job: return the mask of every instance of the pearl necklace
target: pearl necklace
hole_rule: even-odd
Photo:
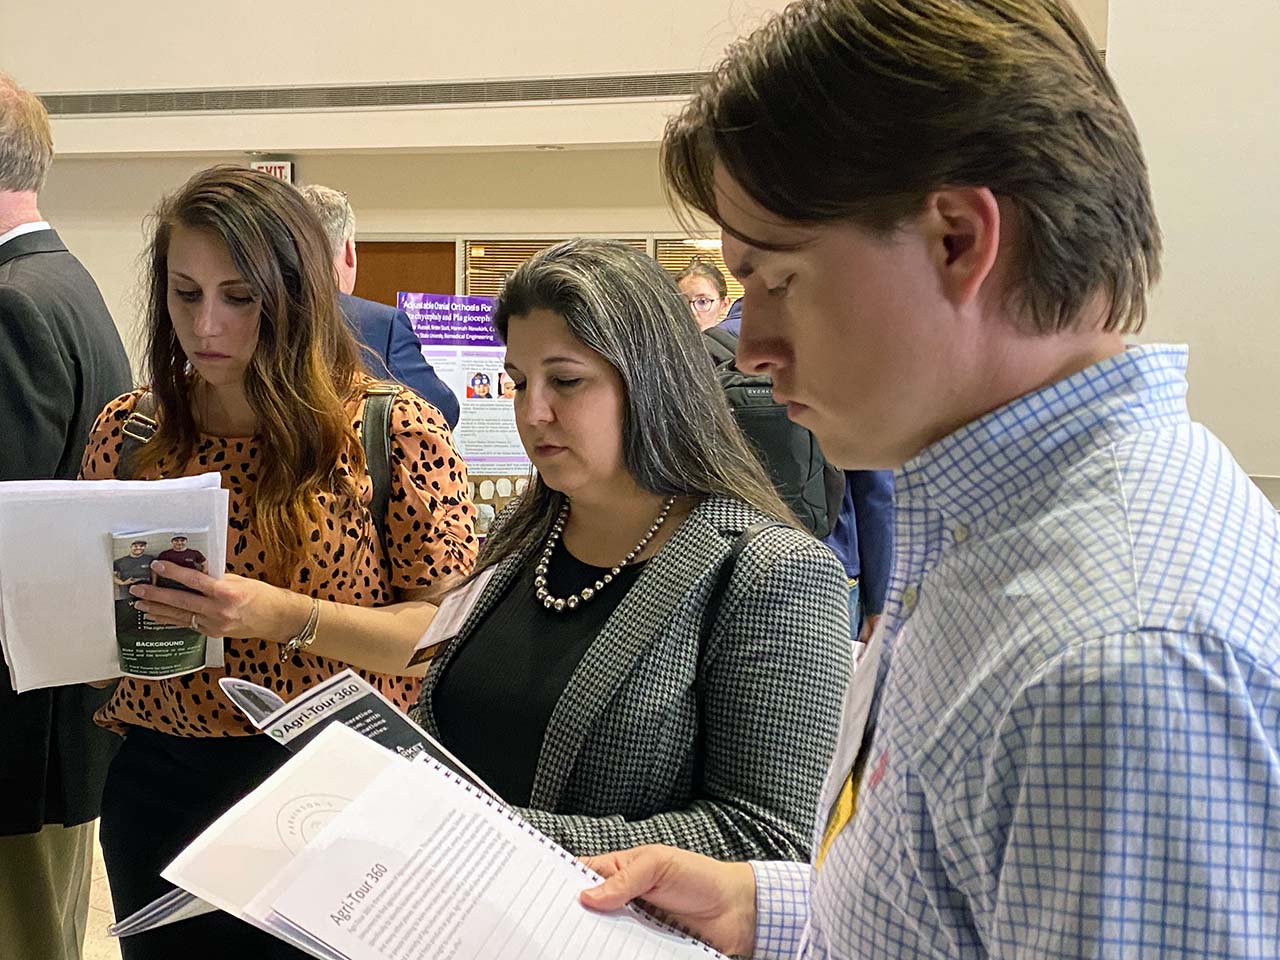
[[[535,568],[536,599],[547,609],[558,613],[575,610],[581,605],[589,602],[602,590],[612,582],[614,578],[640,554],[662,527],[675,501],[673,496],[667,498],[660,512],[646,533],[632,550],[616,565],[592,586],[587,587],[576,593],[564,598],[558,598],[551,595],[546,586],[550,559],[562,536],[571,506],[566,498],[549,536],[544,550]]]

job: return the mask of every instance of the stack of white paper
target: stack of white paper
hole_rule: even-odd
[[[0,645],[15,691],[116,678],[122,674],[116,636],[112,566],[113,535],[146,530],[207,530],[210,576],[221,577],[225,566],[228,499],[217,473],[159,481],[0,481]],[[204,666],[223,665],[222,638],[209,638]]]
[[[353,960],[403,960],[439,956],[459,960],[500,958],[676,958],[708,960],[721,956],[707,946],[662,925],[632,907],[612,914],[594,913],[579,905],[578,892],[600,881],[597,876],[499,802],[426,755],[411,762],[336,722],[325,728],[286,765],[212,825],[162,873],[167,880],[317,957]]]

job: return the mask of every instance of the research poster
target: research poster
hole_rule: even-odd
[[[513,498],[524,492],[531,467],[519,440],[514,417],[514,383],[503,369],[505,349],[492,330],[491,321],[495,297],[462,296],[400,291],[397,305],[408,314],[426,359],[460,399],[460,421],[454,433],[455,443],[467,464],[472,496],[478,510],[478,532],[483,536],[495,516]]]

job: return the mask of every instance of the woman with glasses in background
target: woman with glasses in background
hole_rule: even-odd
[[[700,330],[704,331],[720,323],[729,306],[728,288],[722,272],[713,262],[696,256],[676,277],[676,282],[689,307]]]

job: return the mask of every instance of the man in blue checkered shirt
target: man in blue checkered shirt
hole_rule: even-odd
[[[722,225],[724,258],[746,289],[738,366],[770,375],[791,416],[817,435],[830,459],[850,469],[896,468],[897,562],[886,613],[853,674],[837,749],[815,823],[813,864],[725,864],[660,846],[591,859],[607,882],[582,897],[596,909],[643,897],[725,952],[764,957],[1277,957],[1280,944],[1280,522],[1220,442],[1187,416],[1185,348],[1125,345],[1122,335],[1140,328],[1159,268],[1160,238],[1136,130],[1082,25],[1064,0],[800,0],[738,47],[667,130],[662,162],[676,196]]]

